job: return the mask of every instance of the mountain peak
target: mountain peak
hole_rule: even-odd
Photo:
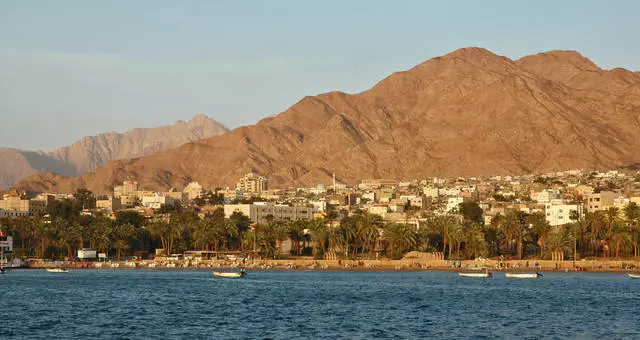
[[[469,58],[488,57],[499,57],[499,56],[487,49],[479,47],[465,47],[456,50],[447,54],[442,57],[445,58],[461,58],[465,59]]]
[[[210,120],[212,119],[202,113],[198,113],[189,121],[192,122],[200,122]]]
[[[578,52],[574,50],[553,50],[551,51],[539,53],[531,56],[527,56],[517,60],[516,62],[520,65],[547,64],[547,66],[565,64],[570,65],[582,71],[602,71],[599,67],[589,59]]]
[[[504,174],[539,173],[577,168],[610,168],[640,162],[640,137],[637,133],[639,98],[635,94],[640,85],[640,79],[621,70],[606,72],[575,51],[551,51],[514,61],[483,48],[467,47],[425,62],[407,71],[397,72],[382,80],[368,91],[351,95],[334,92],[304,98],[283,113],[262,120],[256,125],[239,128],[220,136],[145,156],[130,162],[111,162],[75,183],[70,179],[21,183],[20,188],[71,190],[82,184],[97,193],[111,191],[113,184],[130,175],[148,190],[182,186],[193,179],[210,188],[229,186],[246,172],[257,171],[269,177],[270,185],[277,188],[327,183],[334,172],[342,177],[344,183],[354,184],[363,178],[387,178],[399,180],[410,178],[473,176]]]

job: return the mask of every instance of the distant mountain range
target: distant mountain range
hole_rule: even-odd
[[[256,124],[134,160],[113,161],[83,177],[64,178],[50,174],[38,174],[19,184],[18,189],[37,191],[69,191],[81,186],[97,192],[104,192],[127,177],[137,179],[143,187],[150,189],[181,187],[191,180],[197,180],[206,187],[232,185],[244,173],[254,171],[269,177],[271,188],[329,183],[333,171],[341,182],[353,184],[364,178],[418,179],[434,176],[471,176],[536,173],[577,168],[608,168],[640,163],[640,75],[623,69],[603,70],[575,51],[553,51],[513,60],[480,48],[464,48],[443,56],[431,59],[408,70],[391,74],[369,90],[356,94],[333,92],[306,97],[279,115],[264,119]]]
[[[151,128],[139,128],[123,133],[110,132],[83,138],[79,141],[68,146],[62,147],[52,152],[28,151],[11,148],[0,148],[0,190],[14,185],[19,181],[37,172],[49,172],[69,177],[82,175],[95,170],[110,161],[139,157],[174,148],[189,142],[226,133],[228,128],[216,121],[203,115],[198,115],[188,122],[178,121],[174,125]]]

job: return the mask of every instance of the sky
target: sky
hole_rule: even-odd
[[[621,67],[640,72],[640,1],[541,0],[499,1],[425,1],[327,0],[319,1],[279,0],[260,1],[76,0],[0,0],[0,146],[47,151],[72,143],[83,136],[112,131],[124,132],[133,128],[167,125],[203,113],[232,128],[255,123],[261,119],[285,110],[303,97],[334,90],[356,93],[367,89],[393,72],[407,69],[428,59],[468,46],[483,47],[512,59],[549,50],[562,49],[577,50],[603,68]]]

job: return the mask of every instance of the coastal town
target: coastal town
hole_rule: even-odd
[[[267,177],[252,172],[238,179],[236,187],[206,188],[194,181],[180,190],[171,188],[164,192],[148,191],[134,181],[125,181],[108,195],[95,195],[85,189],[70,193],[6,194],[0,202],[0,224],[13,241],[11,249],[15,264],[23,266],[46,266],[53,261],[65,261],[69,266],[96,267],[110,266],[183,267],[234,265],[242,258],[260,267],[350,268],[439,269],[464,266],[520,267],[560,270],[622,270],[635,268],[640,232],[640,175],[636,170],[621,169],[609,171],[574,170],[537,175],[479,178],[432,178],[399,182],[381,179],[362,180],[356,185],[346,185],[335,180],[309,188],[271,189]]]

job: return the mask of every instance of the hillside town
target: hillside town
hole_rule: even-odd
[[[251,172],[238,179],[236,187],[204,188],[197,182],[190,182],[183,190],[169,189],[164,192],[147,191],[135,181],[126,181],[114,187],[111,195],[97,195],[85,190],[68,193],[52,193],[5,195],[0,202],[0,223],[14,239],[14,254],[22,258],[74,259],[90,257],[153,259],[197,253],[207,257],[244,256],[259,259],[282,259],[305,257],[336,260],[377,259],[398,259],[414,254],[440,260],[464,260],[497,257],[510,259],[557,260],[592,258],[622,259],[638,256],[640,229],[640,174],[633,170],[594,171],[574,170],[533,176],[496,176],[489,178],[434,178],[396,182],[382,179],[366,179],[354,186],[346,185],[333,178],[332,182],[308,188],[271,189],[268,185],[268,178]]]

